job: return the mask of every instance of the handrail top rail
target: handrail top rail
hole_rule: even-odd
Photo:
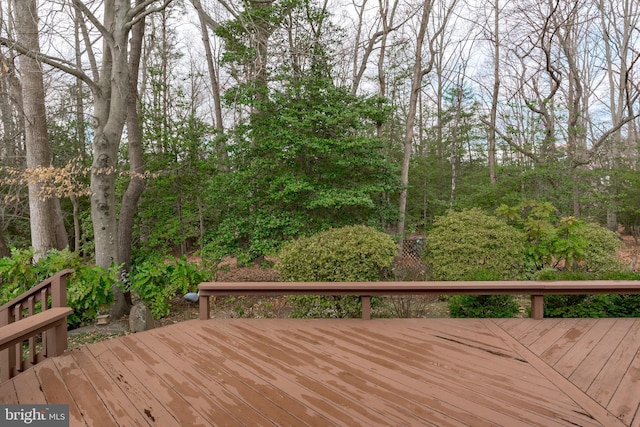
[[[59,278],[67,276],[74,273],[76,271],[73,269],[65,269],[58,272],[54,275],[49,277],[41,282],[37,285],[29,289],[25,292],[19,295],[10,301],[1,306],[0,307],[0,312],[9,309],[19,303],[27,299],[38,292],[42,290],[43,288],[51,286],[52,283]]]
[[[345,294],[351,292],[358,294],[391,294],[395,292],[402,294],[430,292],[452,293],[473,292],[542,294],[541,295],[568,293],[574,294],[579,293],[587,294],[592,293],[640,293],[640,280],[596,280],[568,281],[561,281],[405,281],[383,282],[204,282],[199,284],[198,288],[201,293],[211,295],[240,292],[247,294],[257,294],[264,292],[269,294],[284,293],[316,293],[320,292]]]

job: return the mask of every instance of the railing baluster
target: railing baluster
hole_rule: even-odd
[[[41,290],[40,294],[40,298],[43,311],[49,308],[49,296],[52,290],[48,287],[46,287]],[[41,340],[42,348],[41,352],[43,357],[48,357],[47,336],[48,334],[44,331],[41,336],[42,336]]]
[[[0,353],[0,382],[8,380],[31,365],[36,364],[44,358],[62,354],[67,347],[67,326],[63,319],[47,324],[49,328],[39,333],[27,334],[25,329],[25,341],[7,346]],[[4,305],[0,307],[0,327],[16,322],[23,318],[25,313],[28,316],[38,315],[35,311],[44,311],[56,307],[66,307],[66,277],[74,272],[69,269],[60,272],[51,278],[46,280]],[[23,344],[27,341],[29,354],[25,359],[23,355]],[[40,352],[35,351],[41,342],[42,348]],[[42,309],[36,309],[39,301]],[[37,338],[37,334],[41,335],[41,339]]]
[[[15,353],[15,363],[13,367],[12,376],[14,376],[19,372],[23,370],[23,361],[22,342],[20,342],[15,345],[13,350]],[[22,313],[22,308],[23,302],[18,302],[14,307],[14,317],[13,321],[16,322],[23,318]]]
[[[0,352],[0,381],[4,382],[5,381],[11,378],[15,365],[15,354],[12,348],[10,348]],[[8,325],[11,321],[12,312],[9,307],[0,312],[0,326]]]
[[[27,359],[30,366],[36,363],[36,337],[29,337],[28,352]],[[27,301],[28,312],[29,316],[35,314],[35,306],[36,296],[30,296]]]

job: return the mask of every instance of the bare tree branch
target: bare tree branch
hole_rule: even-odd
[[[54,57],[41,53],[32,51],[13,40],[0,36],[0,44],[15,50],[19,53],[34,59],[78,78],[91,87],[97,89],[97,86],[94,81],[81,70],[79,69],[72,63],[63,59]]]

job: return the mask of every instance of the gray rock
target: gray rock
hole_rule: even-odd
[[[138,303],[132,307],[129,316],[129,326],[131,333],[140,332],[151,329],[155,327],[155,323],[150,310],[144,303]]]
[[[199,296],[199,294],[197,293],[191,292],[186,294],[182,297],[187,301],[192,302],[198,302]]]

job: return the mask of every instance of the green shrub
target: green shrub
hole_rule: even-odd
[[[430,266],[432,280],[507,280],[517,278],[523,263],[524,235],[503,221],[488,215],[476,208],[460,212],[451,211],[446,215],[437,219],[434,224],[434,229],[428,234],[425,255],[426,261]],[[519,312],[519,306],[512,295],[458,295],[449,298],[449,308],[452,317],[512,317]]]
[[[582,264],[584,269],[595,274],[599,274],[622,271],[626,268],[624,264],[616,255],[618,250],[624,246],[617,234],[597,224],[590,223],[586,223],[575,232],[586,241],[586,246],[583,250]]]
[[[519,311],[519,306],[512,295],[481,295],[477,296],[471,295],[457,295],[449,297],[449,307],[451,317],[462,318],[507,318],[514,317]]]
[[[278,254],[276,268],[282,281],[326,281],[330,282],[361,281],[379,281],[390,268],[397,251],[397,247],[392,238],[386,234],[365,226],[348,226],[341,228],[328,230],[309,237],[304,237],[284,245]],[[343,297],[298,296],[290,298],[294,306],[291,317],[356,317],[360,315],[361,303],[357,297]]]
[[[428,235],[424,255],[425,261],[430,267],[430,275],[432,280],[468,280],[480,270],[489,272],[498,280],[516,279],[523,265],[524,234],[503,221],[488,215],[476,208],[459,212],[450,211],[447,215],[437,218],[434,223],[434,227]]]
[[[584,294],[580,295],[552,295],[544,297],[544,316],[552,318],[575,318],[630,317],[640,317],[640,295],[624,294],[605,294],[591,295]],[[593,273],[581,271],[575,272],[544,270],[538,276],[538,280],[640,280],[640,273],[616,271],[612,272],[604,272],[597,275]]]
[[[451,317],[462,318],[506,318],[513,317],[519,313],[520,308],[513,295],[453,295],[448,300],[449,308]],[[482,269],[478,269],[463,280],[478,281],[494,281],[501,279],[495,272]]]
[[[516,206],[501,205],[496,211],[497,215],[520,229],[526,234],[525,261],[525,277],[535,276],[536,272],[547,268],[569,270],[581,270],[596,273],[619,271],[625,268],[616,257],[616,251],[623,245],[616,234],[596,224],[587,223],[572,216],[563,217],[559,218],[557,210],[551,203],[527,200]]]
[[[169,260],[160,256],[155,256],[146,259],[133,267],[130,278],[131,289],[151,310],[153,315],[157,320],[169,314],[171,300],[178,295],[183,295],[189,292],[196,292],[198,284],[206,279],[206,272],[200,269],[197,264],[188,262],[184,256],[179,259]]]
[[[72,269],[76,271],[67,279],[67,305],[73,309],[73,313],[68,317],[68,327],[73,328],[93,322],[98,314],[106,309],[113,300],[111,286],[118,281],[119,268],[115,266],[107,271],[99,267],[84,263],[78,254],[65,249],[61,251],[51,250],[35,264],[32,263],[33,250],[13,250],[12,256],[0,259],[0,304],[3,304],[18,296],[47,278],[64,269]]]

